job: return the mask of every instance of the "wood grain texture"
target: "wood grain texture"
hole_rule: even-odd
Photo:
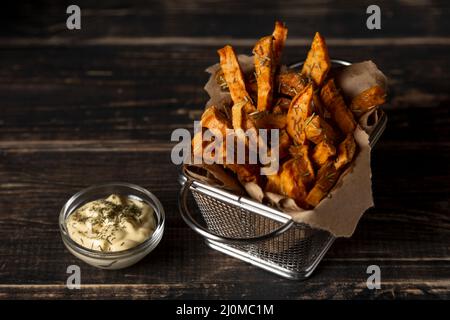
[[[448,4],[444,2],[423,3],[382,1],[383,29],[372,33],[363,27],[366,2],[356,5],[346,1],[317,2],[195,1],[134,1],[130,4],[114,0],[104,4],[79,1],[84,16],[82,31],[69,33],[64,27],[66,3],[49,1],[13,6],[1,21],[0,36],[0,188],[0,298],[65,299],[79,298],[148,299],[166,298],[357,299],[450,299],[450,122]],[[387,129],[372,154],[373,187],[375,206],[365,214],[352,238],[337,240],[311,278],[302,283],[283,279],[207,248],[202,239],[187,227],[177,212],[178,168],[170,163],[171,131],[180,127],[191,128],[193,119],[198,119],[207,99],[202,87],[208,78],[203,69],[218,61],[215,50],[231,38],[238,53],[250,53],[252,41],[270,31],[275,18],[285,19],[290,29],[283,60],[291,63],[305,57],[312,34],[319,29],[329,40],[331,57],[354,61],[372,59],[388,75],[390,83],[389,102],[385,107],[389,120]],[[145,186],[159,197],[166,210],[167,229],[159,247],[140,263],[122,271],[100,271],[82,263],[67,252],[60,239],[57,218],[62,205],[74,193],[90,184],[121,180]],[[72,291],[65,288],[66,269],[69,264],[81,264],[83,290]],[[366,268],[372,264],[380,265],[382,272],[382,290],[368,290]]]
[[[262,34],[271,34],[274,20],[279,19],[288,23],[290,37],[305,37],[309,39],[318,29],[327,37],[358,38],[373,38],[383,36],[401,36],[405,37],[416,36],[448,36],[448,19],[449,5],[447,1],[395,1],[383,0],[376,3],[382,9],[382,29],[372,32],[365,27],[367,17],[366,8],[374,2],[367,0],[355,2],[346,0],[334,1],[287,0],[275,1],[241,1],[237,0],[225,1],[203,0],[177,1],[173,0],[155,1],[136,1],[112,0],[105,2],[95,2],[87,0],[76,1],[83,13],[82,28],[78,33],[66,30],[66,8],[72,2],[65,0],[35,0],[26,5],[10,4],[11,8],[3,11],[4,17],[0,35],[6,37],[35,36],[45,38],[59,36],[70,37],[74,40],[110,37],[138,38],[143,37],[193,37],[260,38]]]
[[[100,140],[104,138],[121,140],[128,139],[162,140],[167,142],[171,129],[192,124],[192,119],[198,119],[207,97],[202,87],[209,77],[204,71],[208,66],[217,62],[216,46],[182,46],[106,47],[86,47],[69,49],[62,47],[15,49],[7,48],[0,51],[0,95],[3,99],[0,133],[3,140]],[[392,51],[390,45],[376,47],[360,46],[336,47],[330,45],[330,54],[334,57],[351,61],[361,61],[371,57],[388,76],[390,81],[390,103],[385,107],[389,114],[389,126],[403,128],[392,132],[393,138],[414,141],[448,141],[449,131],[449,111],[446,107],[450,100],[447,89],[449,83],[447,46],[419,46],[414,48],[414,55],[410,55],[411,47],[399,47]],[[302,60],[307,51],[307,46],[288,46],[282,59],[287,62]],[[250,54],[250,47],[239,47],[237,52]],[[427,130],[418,130],[419,126]],[[69,55],[70,63],[66,62]],[[401,57],[408,56],[407,60]]]

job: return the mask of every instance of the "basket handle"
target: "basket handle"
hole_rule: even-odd
[[[183,185],[180,193],[179,200],[179,210],[182,217],[185,222],[195,231],[207,239],[223,243],[246,243],[262,241],[274,237],[281,235],[293,226],[294,222],[292,219],[290,219],[280,227],[266,234],[252,237],[236,238],[222,236],[218,234],[212,232],[200,224],[194,219],[190,210],[187,201],[188,197],[188,192],[190,188],[194,181],[189,179]]]

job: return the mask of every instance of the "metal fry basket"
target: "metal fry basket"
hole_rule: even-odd
[[[216,250],[271,272],[290,279],[304,279],[310,276],[331,246],[335,239],[329,232],[312,228],[303,224],[296,223],[286,214],[278,210],[250,199],[242,197],[198,181],[189,180],[183,175],[179,177],[182,185],[179,197],[179,207],[180,213],[185,222],[195,231],[204,237],[207,245]],[[377,124],[370,136],[370,145],[374,145],[384,130],[387,120],[386,115],[380,110]]]

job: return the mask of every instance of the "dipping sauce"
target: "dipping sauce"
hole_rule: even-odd
[[[155,230],[156,224],[153,208],[147,203],[120,195],[113,194],[106,198],[93,201],[87,203],[72,213],[66,220],[66,224],[69,235],[73,240],[82,246],[89,249],[105,252],[109,251],[112,252],[125,250],[136,246],[143,242],[151,236]]]

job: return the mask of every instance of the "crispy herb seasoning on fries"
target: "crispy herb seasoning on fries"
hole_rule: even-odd
[[[236,176],[243,186],[248,182],[257,183],[262,190],[292,198],[301,209],[312,209],[326,197],[341,175],[351,164],[358,152],[358,147],[353,136],[359,117],[385,101],[386,92],[380,87],[374,86],[356,96],[350,101],[346,101],[330,72],[331,62],[325,40],[317,31],[304,63],[299,69],[289,69],[281,64],[281,55],[285,46],[288,30],[282,22],[276,22],[273,33],[258,40],[253,49],[253,57],[254,71],[249,74],[244,73],[233,48],[229,44],[218,50],[221,70],[216,77],[221,90],[230,93],[232,104],[224,106],[210,106],[203,114],[201,123],[204,128],[219,130],[224,136],[226,129],[238,130],[257,129],[279,129],[278,153],[280,162],[278,172],[265,176],[260,175],[259,169],[265,165],[261,163],[223,164],[224,168]],[[199,146],[206,147],[197,135],[192,142],[194,154],[198,153]],[[226,112],[219,112],[219,108],[224,108]]]

